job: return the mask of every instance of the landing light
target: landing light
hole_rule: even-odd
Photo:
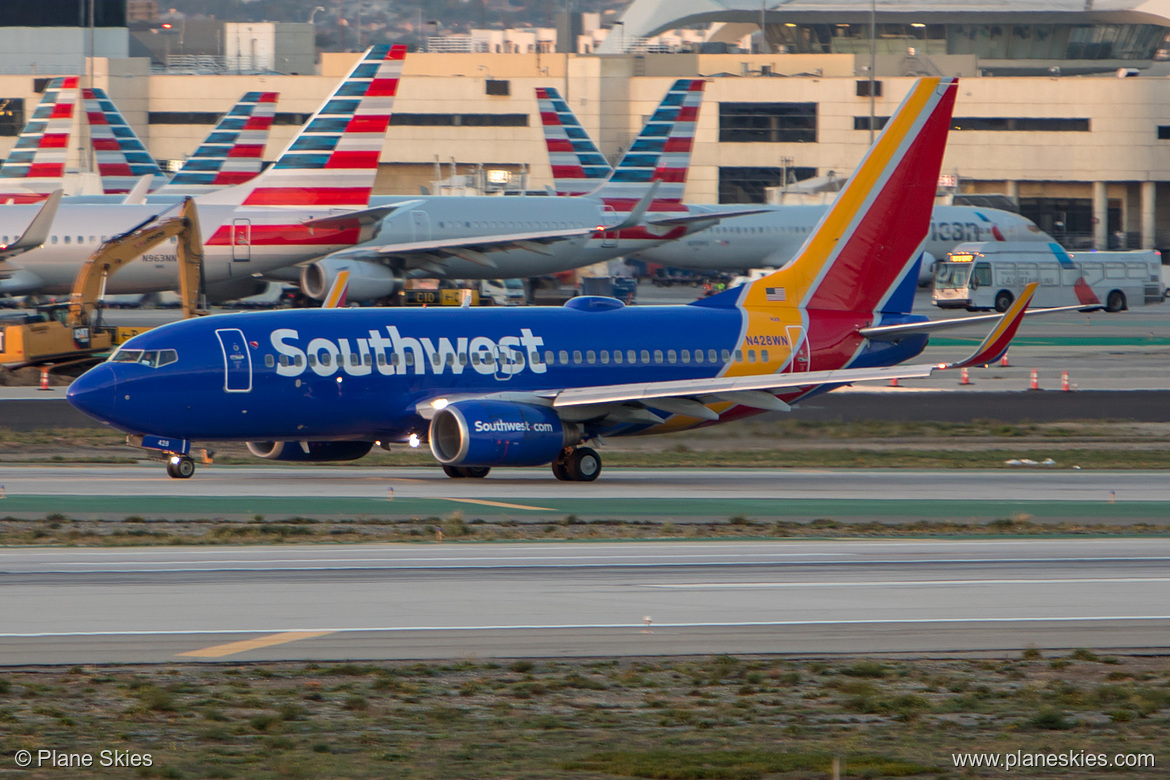
[[[448,399],[444,398],[435,399],[431,404],[434,410],[441,410],[447,407],[450,403]]]
[[[411,448],[418,448],[421,443],[417,434],[412,433],[409,437],[408,443]]]
[[[342,377],[337,377],[336,380],[336,382],[340,384],[343,380]]]
[[[179,456],[172,456],[170,459],[171,464],[176,465],[180,464],[180,460],[181,460]]]

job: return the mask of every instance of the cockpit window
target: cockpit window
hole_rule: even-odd
[[[121,349],[109,358],[110,362],[127,363],[136,363],[153,368],[158,368],[178,361],[177,351],[172,349],[154,350],[127,350]]]

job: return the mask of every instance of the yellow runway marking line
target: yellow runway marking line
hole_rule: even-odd
[[[213,646],[201,649],[177,654],[180,656],[212,658],[228,656],[251,650],[327,635],[334,631],[302,631],[300,632],[288,632],[273,634],[249,640],[245,640]]]
[[[538,511],[559,511],[553,508],[531,506],[485,500],[457,498],[446,498],[445,500],[462,503],[466,503],[505,508]]]

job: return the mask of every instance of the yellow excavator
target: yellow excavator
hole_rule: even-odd
[[[176,216],[164,218],[157,216],[131,230],[109,239],[84,263],[77,276],[68,302],[41,306],[18,322],[0,320],[0,364],[11,369],[36,365],[87,362],[147,328],[108,327],[102,324],[100,303],[110,277],[121,268],[155,246],[173,237],[177,237],[179,284],[184,318],[205,314],[198,306],[203,257],[203,248],[194,200],[185,198]]]

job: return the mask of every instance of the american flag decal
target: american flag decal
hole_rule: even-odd
[[[786,301],[786,289],[782,287],[765,287],[766,295],[766,300],[770,302],[781,302]]]

